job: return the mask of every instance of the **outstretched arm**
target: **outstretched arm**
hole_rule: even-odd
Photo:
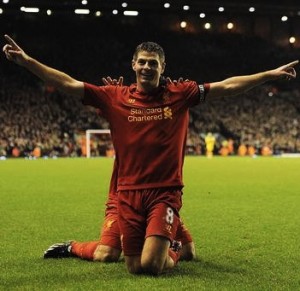
[[[213,98],[231,96],[237,95],[257,86],[269,81],[280,79],[286,79],[288,80],[296,78],[296,72],[294,68],[298,63],[299,61],[297,60],[292,62],[285,65],[279,67],[275,69],[251,75],[239,76],[229,78],[219,82],[210,83],[210,89],[207,95],[207,98]]]
[[[83,82],[76,80],[68,75],[64,73],[53,68],[47,66],[32,58],[23,51],[19,45],[11,38],[7,35],[5,36],[7,43],[3,48],[3,52],[5,53],[7,59],[14,62],[19,65],[24,67],[45,82],[50,85],[51,85],[65,93],[81,97],[83,97],[84,93],[84,86]]]

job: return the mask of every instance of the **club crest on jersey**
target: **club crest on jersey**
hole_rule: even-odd
[[[164,119],[172,119],[172,109],[171,108],[167,106],[168,107],[164,107],[163,112],[164,110]]]

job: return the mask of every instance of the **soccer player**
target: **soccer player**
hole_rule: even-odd
[[[122,251],[120,233],[118,225],[117,200],[117,163],[115,160],[111,178],[108,197],[106,204],[105,218],[100,236],[100,240],[84,242],[72,241],[53,244],[44,252],[44,258],[59,258],[76,257],[92,261],[109,262],[114,262],[118,261]],[[172,243],[171,247],[172,249],[180,252],[180,260],[190,261],[196,257],[195,246],[190,233],[181,220],[181,222],[178,227],[175,239]],[[105,85],[114,85],[123,86],[123,77],[120,77],[118,80],[109,77],[101,79]],[[172,81],[167,77],[167,83],[177,83],[184,82],[182,78]],[[101,110],[97,110],[100,117],[101,115]]]
[[[24,67],[47,83],[66,93],[83,98],[83,103],[101,109],[104,116],[109,123],[118,165],[118,179],[117,183],[118,199],[118,219],[122,240],[122,247],[127,268],[129,272],[134,274],[143,273],[158,275],[164,271],[174,267],[179,258],[177,254],[169,248],[170,244],[174,239],[180,222],[179,213],[182,203],[182,190],[183,186],[182,173],[184,158],[184,150],[189,118],[189,108],[198,104],[208,98],[215,98],[236,95],[271,80],[296,78],[296,72],[294,68],[298,61],[289,63],[274,69],[250,75],[231,77],[218,82],[198,84],[194,81],[185,82],[175,85],[158,85],[166,66],[164,50],[157,44],[152,42],[144,42],[137,46],[132,58],[132,68],[136,75],[136,83],[129,86],[97,86],[77,80],[66,74],[43,64],[26,54],[10,37],[5,35],[7,43],[3,48],[6,58]]]

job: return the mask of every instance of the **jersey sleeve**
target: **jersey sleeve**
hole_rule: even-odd
[[[88,105],[99,109],[102,110],[107,107],[110,102],[111,98],[110,97],[110,92],[109,87],[111,86],[96,86],[88,83],[84,83],[84,96],[82,102],[84,105]]]
[[[185,84],[184,89],[185,97],[189,104],[189,107],[192,107],[197,105],[201,102],[205,102],[205,98],[210,88],[210,84],[209,83],[199,84],[201,85],[198,84],[194,81],[189,81],[187,82],[182,83]]]

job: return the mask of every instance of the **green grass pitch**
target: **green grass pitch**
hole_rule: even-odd
[[[25,160],[12,160],[0,161],[0,212],[1,217],[0,238],[0,290],[300,290],[300,159],[282,158],[223,158],[187,157],[184,169],[185,187],[181,214],[195,241],[198,258],[193,262],[181,262],[174,270],[159,277],[137,276],[128,274],[123,261],[110,264],[94,263],[77,259],[47,260],[42,259],[43,251],[53,243],[73,239],[81,241],[97,239],[104,212],[104,207],[113,160],[104,158],[89,159]]]

